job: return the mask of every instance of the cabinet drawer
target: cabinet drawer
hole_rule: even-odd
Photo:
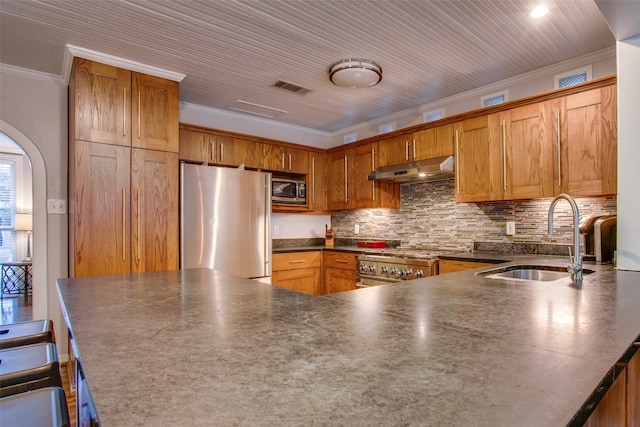
[[[322,264],[322,252],[318,251],[316,252],[297,252],[291,253],[273,254],[272,261],[272,271],[280,271],[306,268],[313,267],[320,267]]]
[[[357,255],[349,253],[339,252],[334,252],[328,251],[324,253],[324,264],[325,268],[335,268],[356,271],[356,257]]]

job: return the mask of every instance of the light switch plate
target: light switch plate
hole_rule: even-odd
[[[506,224],[506,235],[512,236],[515,235],[515,222],[511,221],[507,221]]]
[[[360,232],[360,228],[359,224],[356,223],[354,227],[354,232],[355,234],[359,234]]]
[[[66,214],[66,200],[62,199],[47,199],[47,213],[52,214]]]
[[[278,225],[273,225],[273,235],[276,236],[274,235],[279,235],[280,233],[280,226]]]

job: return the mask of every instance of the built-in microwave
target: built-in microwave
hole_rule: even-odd
[[[272,179],[272,203],[279,204],[306,204],[306,186],[305,181],[274,177]]]

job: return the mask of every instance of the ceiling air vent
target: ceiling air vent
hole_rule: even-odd
[[[282,89],[301,95],[305,95],[313,91],[310,89],[299,86],[292,83],[280,80],[276,80],[271,86]]]

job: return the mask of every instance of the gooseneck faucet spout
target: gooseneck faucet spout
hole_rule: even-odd
[[[582,259],[580,253],[579,213],[578,207],[574,199],[570,196],[566,194],[559,194],[552,202],[549,208],[548,215],[548,231],[549,235],[553,234],[553,216],[555,207],[559,201],[563,199],[567,201],[571,206],[573,214],[574,242],[574,254],[571,253],[571,247],[569,250],[570,265],[567,267],[567,271],[571,274],[573,280],[578,284],[582,284]]]

